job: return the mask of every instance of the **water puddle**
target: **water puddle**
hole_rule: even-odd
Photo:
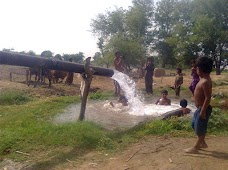
[[[116,100],[102,101],[93,101],[89,100],[87,103],[85,118],[86,121],[92,121],[97,123],[110,130],[118,128],[127,128],[132,127],[143,121],[149,119],[153,119],[157,118],[161,116],[165,113],[180,108],[179,104],[179,100],[171,99],[173,103],[169,106],[154,105],[157,99],[158,98],[154,99],[153,97],[148,100],[150,101],[145,101],[145,99],[137,93],[135,86],[135,82],[125,75],[119,72],[115,72],[113,79],[118,81],[125,95],[128,100],[129,106],[124,106]],[[54,123],[63,123],[68,122],[77,121],[79,116],[80,110],[80,103],[78,104],[69,106],[64,112],[58,115],[54,119]],[[194,111],[195,107],[193,103],[189,103],[187,107]],[[114,107],[110,105],[110,101],[113,103]]]

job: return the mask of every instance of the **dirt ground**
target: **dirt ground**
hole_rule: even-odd
[[[129,169],[136,170],[140,169],[145,170],[149,169],[166,170],[183,170],[181,169],[190,170],[226,170],[228,166],[228,137],[208,136],[206,140],[208,141],[209,148],[202,150],[201,149],[199,154],[185,154],[183,149],[190,147],[195,143],[196,138],[188,138],[164,136],[160,137],[156,136],[148,136],[136,143],[130,146],[125,150],[111,155],[106,153],[98,152],[92,152],[80,158],[70,160],[66,159],[64,163],[57,165],[51,169],[55,170],[66,169],[72,170],[75,169],[105,169],[125,170]],[[29,93],[38,97],[47,97],[59,95],[79,95],[80,81],[79,75],[75,74],[73,85],[69,86],[63,85],[65,83],[55,84],[49,89],[47,84],[43,84],[35,88],[32,85],[28,86],[24,83],[26,82],[25,73],[27,68],[11,66],[0,65],[0,92],[9,89],[18,89]],[[110,78],[95,76],[92,81],[91,90],[94,91],[102,91],[113,90],[113,80]],[[171,76],[161,78],[154,78],[155,88],[160,88],[165,87],[168,85],[172,85],[175,77]],[[3,166],[0,166],[0,170],[14,170],[23,169],[23,165],[18,164],[8,160],[0,162]],[[191,76],[187,73],[184,78],[184,85],[188,86],[191,80]],[[144,80],[140,78],[137,82],[137,88],[144,88]],[[221,92],[227,94],[227,88],[218,89],[220,88],[214,89],[214,93]],[[212,79],[216,81],[222,78],[223,75],[217,76],[212,75]],[[10,71],[12,76],[12,81],[10,81]],[[171,95],[170,98],[175,97]]]
[[[206,138],[209,148],[199,151],[199,154],[186,154],[183,150],[187,148],[192,146],[195,142],[196,138],[179,138],[164,136],[162,137],[148,136],[120,153],[112,155],[106,155],[106,159],[102,158],[105,156],[98,156],[102,153],[91,154],[91,153],[85,156],[85,162],[78,169],[98,169],[107,170],[111,169],[120,170],[139,170],[137,169],[144,170],[184,170],[226,170],[228,166],[228,137],[220,137],[210,136]],[[71,169],[77,169],[73,167],[73,163]]]

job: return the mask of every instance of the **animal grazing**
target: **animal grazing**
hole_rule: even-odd
[[[38,82],[44,82],[44,79],[45,77],[48,78],[49,82],[49,87],[51,87],[52,76],[51,71],[43,67],[36,67],[32,68],[29,68],[29,75],[28,86],[30,86],[31,80],[31,78],[33,74],[35,75],[35,79],[34,86],[35,87],[37,86]]]
[[[59,84],[60,83],[62,83],[65,78],[66,77],[68,73],[65,71],[55,70],[51,70],[52,77],[53,83],[58,83],[59,79],[60,79],[60,80]]]

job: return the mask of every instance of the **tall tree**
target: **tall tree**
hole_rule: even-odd
[[[181,0],[176,2],[174,11],[175,21],[173,24],[173,30],[170,37],[167,38],[167,42],[173,49],[173,53],[177,62],[176,63],[177,65],[181,65],[183,66],[187,65],[191,66],[189,64],[192,59],[195,59],[200,49],[199,48],[195,43],[191,41],[192,30],[193,26],[193,22],[191,18],[193,9],[192,0]]]
[[[139,61],[141,63],[146,57],[148,51],[148,47],[149,47],[152,41],[152,35],[150,34],[152,26],[152,22],[154,6],[153,0],[134,0],[132,1],[133,5],[126,13],[126,24],[129,41],[130,41],[132,45],[133,41],[134,41],[134,46],[137,44],[141,44],[141,48],[137,47],[140,51],[138,51],[142,54],[137,54],[137,58],[133,60],[135,61]]]
[[[177,0],[162,0],[158,2],[157,1],[155,13],[154,27],[155,25],[154,35],[155,39],[153,43],[154,48],[159,54],[159,56],[162,62],[162,65],[164,68],[166,64],[169,64],[174,65],[176,62],[174,55],[172,46],[167,42],[168,38],[170,38],[171,37],[174,30],[174,24],[176,23],[177,19],[175,16],[175,9],[177,2]]]
[[[106,11],[106,13],[104,14],[98,14],[96,18],[97,19],[92,19],[90,26],[91,26],[92,30],[91,30],[94,35],[102,38],[105,40],[109,38],[113,35],[119,32],[124,32],[125,30],[124,26],[125,14],[125,10],[124,10],[121,8],[117,8],[113,11]]]
[[[96,19],[92,20],[91,25],[93,34],[99,37],[98,47],[101,49],[102,56],[107,65],[110,65],[110,62],[113,62],[114,56],[114,52],[120,51],[124,54],[125,60],[128,66],[134,66],[140,63],[145,57],[146,49],[150,45],[149,38],[149,30],[151,26],[151,18],[153,10],[153,0],[133,0],[133,6],[128,8],[130,10],[124,10],[121,8],[116,8],[116,10],[106,12],[106,14],[99,14]]]
[[[219,75],[224,69],[224,65],[222,68],[221,66],[221,62],[224,58],[228,49],[228,0],[194,0],[194,11],[195,17],[194,15],[195,22],[193,30],[193,38],[198,45],[202,50],[203,54],[204,54],[211,57],[214,61],[216,69],[216,74]]]

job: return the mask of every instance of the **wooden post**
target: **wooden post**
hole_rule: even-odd
[[[29,70],[26,70],[26,83],[28,86],[28,82],[29,78],[28,80],[29,73]]]
[[[12,72],[10,72],[10,81],[12,81]]]
[[[85,113],[86,107],[87,99],[90,89],[90,87],[92,79],[92,74],[93,74],[91,69],[90,68],[90,61],[91,57],[88,57],[86,60],[86,62],[84,66],[85,73],[82,74],[83,81],[82,84],[83,87],[81,87],[81,106],[79,118],[78,120],[82,121],[82,119],[83,121],[85,117]]]

